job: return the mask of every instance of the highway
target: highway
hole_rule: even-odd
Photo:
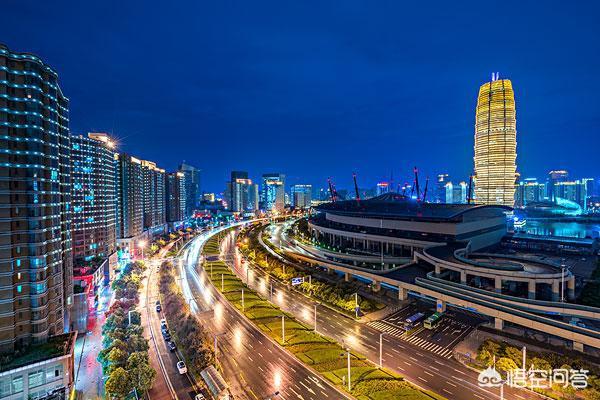
[[[222,367],[224,377],[230,386],[230,390],[236,399],[251,399],[256,400],[270,398],[311,400],[342,399],[347,397],[264,335],[261,331],[235,309],[212,286],[205,271],[199,267],[198,261],[203,247],[210,234],[202,234],[193,240],[191,244],[184,249],[179,264],[179,271],[182,290],[192,310],[201,320],[204,326],[209,329],[212,335],[218,335],[217,340],[218,346],[217,357]],[[279,391],[278,397],[273,395]]]
[[[414,344],[393,336],[383,334],[383,365],[406,377],[411,382],[445,396],[453,400],[500,399],[499,388],[480,388],[477,383],[478,374],[454,360],[426,351]],[[380,332],[360,322],[354,320],[326,307],[318,306],[317,329],[320,333],[337,340],[364,354],[375,363],[379,363]],[[277,283],[274,287],[275,291],[274,302],[283,309],[312,324],[315,302],[298,292],[288,290],[285,284]],[[519,389],[505,388],[504,399],[540,399],[538,395],[528,391]],[[237,273],[245,278],[245,266],[238,261],[232,239],[227,247],[227,257],[235,266]],[[261,288],[260,279],[264,279],[264,272],[255,269],[249,275],[251,288]]]

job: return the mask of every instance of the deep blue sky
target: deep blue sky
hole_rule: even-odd
[[[263,172],[280,171],[287,174],[289,183],[305,182],[324,186],[327,176],[333,176],[339,187],[350,186],[352,170],[358,171],[361,187],[393,175],[407,181],[413,165],[418,165],[425,176],[447,171],[456,179],[464,179],[472,168],[474,113],[478,88],[495,71],[514,82],[517,106],[518,170],[525,176],[541,176],[552,168],[567,168],[576,176],[599,175],[600,133],[600,31],[598,2],[480,1],[293,1],[96,1],[51,1],[3,0],[0,40],[14,50],[35,52],[59,72],[62,89],[71,101],[71,132],[108,131],[119,137],[124,150],[172,170],[182,159],[203,169],[203,190],[221,191],[231,169],[247,169],[255,179]]]

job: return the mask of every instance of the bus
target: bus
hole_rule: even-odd
[[[407,331],[417,326],[420,322],[422,320],[425,318],[425,314],[419,312],[407,318],[404,322],[404,327]]]
[[[439,324],[442,319],[444,315],[444,314],[439,312],[435,312],[435,313],[428,317],[424,322],[424,328],[429,329],[433,329]]]

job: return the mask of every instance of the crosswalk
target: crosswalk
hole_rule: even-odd
[[[404,330],[382,321],[375,321],[367,323],[367,325],[387,334],[399,338],[425,350],[432,352],[444,358],[449,359],[452,357],[453,352],[451,348],[446,348],[434,343],[432,343],[425,339],[421,338],[416,335],[420,330],[407,337]]]

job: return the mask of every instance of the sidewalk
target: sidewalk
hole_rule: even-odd
[[[98,299],[99,303],[96,312],[89,315],[88,320],[87,332],[83,332],[79,334],[75,345],[75,388],[79,398],[87,399],[104,398],[104,384],[102,374],[102,366],[97,360],[98,355],[102,347],[102,326],[106,318],[105,314],[113,300],[113,293],[110,287],[105,287]]]

